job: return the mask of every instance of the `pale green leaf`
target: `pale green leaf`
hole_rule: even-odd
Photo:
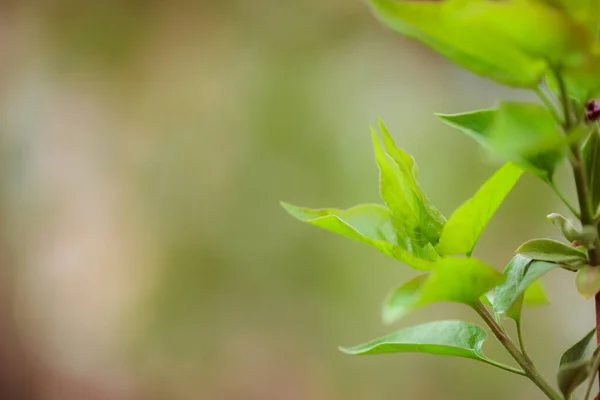
[[[577,272],[575,280],[576,287],[578,291],[584,298],[589,299],[595,296],[600,290],[600,268],[596,267],[589,266],[585,266],[580,269]]]
[[[541,281],[540,280],[536,280],[526,289],[524,295],[523,304],[527,306],[542,306],[547,305],[551,302]]]
[[[581,247],[576,248],[558,241],[547,239],[535,239],[527,242],[517,249],[516,252],[531,259],[556,263],[567,264],[574,266],[584,265],[587,261],[587,254],[585,249]]]
[[[372,128],[372,134],[376,158],[380,171],[380,189],[381,195],[391,211],[394,225],[396,229],[401,235],[406,236],[418,247],[427,247],[430,243],[434,245],[438,242],[445,219],[430,203],[416,181],[416,166],[413,159],[403,151],[396,147],[385,126],[381,124],[382,129],[385,140],[386,148],[383,147],[375,130]]]
[[[348,348],[340,348],[344,353],[352,355],[363,355],[393,353],[420,353],[467,358],[483,362],[518,373],[522,372],[500,364],[487,358],[482,351],[483,344],[487,336],[485,331],[476,325],[461,321],[436,321],[403,329],[395,333],[359,346]]]
[[[547,218],[562,234],[570,243],[578,239],[579,233],[575,227],[563,216],[557,213],[552,213],[547,216]]]
[[[547,181],[551,180],[556,168],[564,159],[567,143],[551,113],[541,105],[534,103],[512,102],[504,102],[496,109],[490,109],[452,115],[436,114],[442,121],[470,136],[496,156],[502,157],[518,164],[525,169]]]
[[[492,267],[480,260],[473,258],[444,258],[435,262],[432,273],[420,276],[404,284],[390,294],[384,303],[383,312],[383,318],[386,323],[390,323],[400,318],[415,309],[437,302],[454,302],[473,305],[478,301],[480,297],[497,285],[503,280],[503,276]]]
[[[432,246],[421,248],[413,244],[409,239],[398,234],[392,222],[389,210],[385,206],[369,204],[358,206],[347,210],[331,209],[324,209],[314,210],[295,206],[285,203],[281,204],[291,215],[300,220],[337,233],[350,238],[366,243],[375,247],[385,254],[395,258],[419,270],[428,270],[432,268],[432,263],[427,260],[434,260],[438,257]]]
[[[476,73],[509,85],[521,87],[536,87],[547,66],[544,58],[530,55],[516,47],[513,42],[502,34],[496,33],[481,23],[482,17],[492,16],[497,11],[492,2],[485,2],[486,10],[465,10],[472,2],[414,2],[383,0],[369,0],[376,15],[391,28],[406,36],[416,39],[460,65]]]
[[[508,163],[499,170],[481,187],[477,193],[454,212],[443,229],[440,241],[436,247],[437,252],[444,255],[471,254],[480,236],[492,217],[508,194],[517,182],[522,174],[522,169],[512,163]]]
[[[437,243],[446,220],[445,218],[429,200],[418,184],[417,180],[418,168],[413,157],[397,146],[393,138],[384,123],[380,120],[379,125],[383,138],[386,150],[391,158],[393,159],[400,169],[404,181],[410,188],[409,197],[416,196],[416,206],[421,220],[419,225],[427,238],[432,243]]]
[[[497,109],[485,109],[465,113],[453,114],[435,114],[438,118],[448,125],[457,129],[466,134],[483,146],[490,150],[492,149],[491,142],[491,134],[494,121],[497,114]]]
[[[491,138],[490,146],[494,152],[516,162],[531,172],[547,181],[551,181],[555,170],[565,157],[567,147],[567,143],[551,113],[548,109],[536,103],[514,102],[502,102],[499,107],[493,125],[489,134]]]

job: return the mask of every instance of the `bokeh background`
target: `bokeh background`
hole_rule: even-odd
[[[447,216],[501,164],[485,155],[474,142],[436,121],[432,112],[457,112],[492,106],[496,100],[532,98],[528,93],[502,88],[455,67],[418,44],[399,37],[378,23],[362,0],[242,1],[197,0],[15,1],[0,1],[0,398],[8,400],[197,400],[542,399],[536,388],[526,380],[472,361],[413,354],[353,358],[340,353],[336,346],[357,344],[406,326],[431,320],[461,318],[476,322],[475,314],[461,305],[435,304],[388,328],[380,322],[380,304],[387,292],[416,273],[370,248],[293,220],[278,206],[280,200],[313,207],[348,207],[361,202],[378,202],[377,173],[368,127],[382,117],[399,143],[417,158],[423,189]],[[525,335],[541,370],[552,379],[560,353],[592,327],[593,307],[574,293],[571,275],[557,271],[544,278],[553,306],[525,311]],[[523,178],[483,236],[475,254],[502,269],[520,243],[534,236],[558,237],[544,217],[548,212],[565,211],[551,191],[531,176]],[[499,360],[510,362],[492,338],[485,350]],[[572,194],[567,171],[561,171],[564,190]]]

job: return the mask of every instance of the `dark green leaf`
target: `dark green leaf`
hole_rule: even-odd
[[[509,85],[521,87],[536,87],[546,68],[544,57],[534,57],[516,48],[512,40],[506,38],[504,34],[494,32],[488,28],[489,22],[483,22],[482,17],[493,17],[498,8],[492,2],[486,2],[476,10],[464,10],[472,2],[454,1],[433,3],[429,2],[414,2],[383,0],[369,0],[373,10],[381,20],[393,29],[404,35],[418,40],[462,66],[476,73]]]
[[[546,261],[556,263],[562,263],[572,265],[582,265],[587,263],[587,254],[584,248],[580,247],[575,248],[564,243],[549,239],[535,239],[524,243],[521,247],[516,250],[517,253],[535,260]]]
[[[522,169],[512,163],[508,163],[499,170],[481,187],[477,193],[454,212],[443,229],[440,241],[436,247],[437,252],[444,255],[471,254],[478,240],[484,229],[505,198],[522,175]]]
[[[496,362],[490,360],[482,353],[482,346],[487,336],[485,331],[478,326],[461,321],[437,321],[403,329],[395,333],[362,345],[350,348],[340,348],[344,353],[352,355],[362,355],[392,353],[421,353],[468,358],[494,365],[499,366]],[[503,367],[506,369],[511,367]]]
[[[556,264],[546,262],[536,261],[521,255],[516,255],[510,262],[505,269],[504,274],[505,279],[501,284],[496,287],[494,297],[493,306],[495,314],[505,314],[509,317],[519,321],[524,294],[528,288],[542,276],[550,270],[559,266]]]
[[[557,377],[559,387],[565,398],[569,398],[573,391],[586,380],[590,373],[590,369],[591,363],[589,358],[593,350],[596,346],[595,339],[595,329],[593,329],[583,338],[564,353],[560,359],[558,376]]]
[[[347,210],[329,209],[312,210],[291,205],[286,203],[281,204],[291,215],[300,220],[340,234],[347,237],[372,245],[387,255],[395,258],[419,270],[428,270],[432,268],[432,263],[426,260],[434,260],[438,257],[432,246],[428,246],[430,252],[426,252],[427,248],[421,249],[416,246],[411,246],[409,251],[407,245],[412,245],[409,238],[400,236],[393,225],[389,210],[383,206],[370,204],[358,206]],[[418,253],[413,252],[418,249]]]
[[[593,211],[596,212],[600,203],[600,136],[595,126],[584,143],[582,149],[584,166],[588,180],[588,185],[591,194]]]
[[[420,276],[406,283],[392,292],[384,303],[383,316],[385,322],[390,323],[405,315],[412,310],[437,302],[455,302],[472,305],[484,294],[493,288],[503,280],[503,276],[492,267],[475,258],[444,258],[435,262],[433,272],[429,274]]]

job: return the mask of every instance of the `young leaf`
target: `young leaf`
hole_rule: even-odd
[[[549,239],[535,239],[524,243],[521,247],[516,250],[517,253],[535,260],[546,261],[555,263],[568,264],[572,266],[580,266],[588,262],[587,254],[584,248],[579,247],[575,248],[561,242]]]
[[[385,147],[389,155],[394,161],[400,169],[403,180],[408,187],[407,198],[415,201],[415,205],[421,218],[420,227],[424,234],[431,243],[436,243],[439,239],[443,225],[447,222],[445,218],[433,205],[421,189],[417,181],[418,168],[413,157],[397,146],[395,142],[384,123],[380,120],[379,125],[383,138]]]
[[[595,296],[600,290],[600,267],[585,266],[580,269],[577,272],[575,279],[576,286],[578,291],[584,298],[589,299]]]
[[[491,133],[494,121],[497,114],[497,109],[485,109],[466,113],[452,114],[444,114],[436,113],[435,115],[442,121],[452,127],[457,129],[466,134],[483,146],[490,150],[492,149],[491,142]]]
[[[566,142],[550,112],[541,105],[534,103],[510,102],[502,102],[499,108],[482,110],[467,113],[450,115],[436,114],[443,122],[461,131],[474,139],[484,147],[496,155],[512,161],[546,181],[551,181],[554,171],[564,158],[566,146]]]
[[[347,237],[366,243],[375,247],[385,254],[395,258],[419,270],[430,270],[433,264],[427,260],[434,260],[438,257],[431,245],[421,248],[413,244],[409,238],[400,236],[396,231],[392,223],[390,212],[386,207],[372,204],[362,205],[346,210],[328,209],[313,210],[282,203],[283,207],[294,217],[300,220],[340,234]]]
[[[376,157],[380,172],[380,186],[381,196],[388,206],[392,213],[392,219],[397,231],[406,234],[418,247],[427,247],[428,243],[437,244],[445,221],[440,212],[435,209],[420,188],[416,180],[416,166],[412,157],[407,154],[396,146],[382,122],[381,127],[385,142],[387,155],[382,145],[375,130],[372,128],[372,133]]]
[[[400,318],[415,309],[437,302],[456,302],[471,305],[478,301],[480,297],[498,284],[503,280],[503,276],[492,267],[475,258],[443,258],[434,263],[433,273],[420,276],[406,283],[392,292],[384,303],[383,312],[383,318],[386,323],[390,323]]]
[[[547,216],[547,218],[563,235],[570,243],[578,239],[579,233],[575,227],[563,216],[557,213],[552,213]]]
[[[595,341],[595,327],[583,338],[564,353],[560,359],[558,376],[557,377],[559,387],[564,396],[568,399],[575,389],[580,385],[585,382],[591,371],[590,370],[591,363],[589,359],[591,353],[596,346]]]
[[[524,294],[528,288],[534,284],[539,278],[550,270],[560,266],[548,262],[536,261],[521,255],[515,255],[505,269],[504,274],[505,280],[496,287],[494,296],[493,309],[496,314],[505,314],[518,322],[520,318],[521,308]]]
[[[443,255],[471,254],[478,240],[484,229],[505,198],[522,175],[522,169],[512,163],[508,163],[495,173],[479,190],[475,195],[454,212],[444,227],[436,250]]]
[[[564,158],[567,143],[551,113],[548,109],[537,103],[511,102],[502,102],[499,107],[489,134],[491,138],[490,144],[494,152],[516,162],[531,172],[547,181],[551,181],[555,170]]]
[[[464,16],[472,14],[472,11],[463,9],[470,3],[465,1],[431,2],[416,2],[381,0],[369,0],[376,15],[391,28],[406,36],[420,41],[460,65],[476,73],[506,84],[519,87],[536,87],[547,67],[543,57],[533,57],[515,47],[513,43],[501,34],[495,34],[483,24],[478,23],[476,18],[470,20]],[[496,12],[492,2],[481,2],[485,8],[478,12],[489,16]]]
[[[588,185],[591,194],[593,211],[596,212],[600,203],[600,136],[596,125],[587,138],[582,147],[583,163],[588,181]]]
[[[576,243],[588,249],[594,249],[597,235],[596,227],[588,225],[584,226],[579,230],[572,225],[566,218],[559,214],[554,213],[547,216],[548,220],[555,225],[563,235],[569,242]]]
[[[437,321],[407,328],[392,334],[365,344],[349,348],[339,348],[342,352],[352,355],[364,355],[390,353],[422,353],[438,355],[460,357],[472,359],[510,370],[514,372],[523,373],[510,367],[500,365],[486,357],[482,351],[482,346],[487,336],[485,331],[478,326],[461,321]]]

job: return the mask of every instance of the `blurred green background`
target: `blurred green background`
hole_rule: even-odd
[[[377,173],[368,127],[382,117],[399,143],[418,160],[422,185],[431,199],[447,216],[501,164],[488,158],[472,141],[435,120],[433,111],[449,113],[492,106],[497,99],[531,98],[531,94],[502,88],[455,67],[424,48],[383,28],[360,0],[150,1],[132,0],[58,1],[4,1],[0,3],[0,135],[0,399],[196,400],[542,399],[536,388],[526,380],[469,360],[418,355],[351,357],[341,354],[336,346],[357,344],[411,324],[438,319],[462,318],[476,322],[476,315],[465,307],[449,304],[433,305],[389,328],[380,321],[380,304],[387,292],[416,273],[373,249],[295,221],[279,207],[280,200],[311,207],[347,207],[363,202],[378,202]],[[533,354],[551,380],[560,354],[592,326],[592,305],[575,295],[570,274],[555,272],[544,280],[554,305],[526,311],[524,330]],[[520,242],[544,235],[557,236],[544,216],[552,211],[566,212],[549,189],[529,175],[520,182],[481,239],[476,255],[502,269]],[[486,352],[503,361],[509,361],[493,340],[487,341]],[[568,173],[562,170],[563,186],[569,192]]]

